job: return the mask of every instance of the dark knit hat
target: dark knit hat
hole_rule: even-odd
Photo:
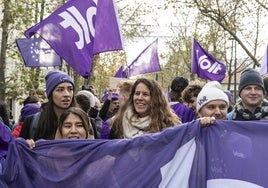
[[[243,88],[249,85],[256,85],[262,88],[263,92],[265,93],[263,78],[261,76],[259,72],[251,68],[248,68],[244,70],[241,74],[239,86],[239,97],[240,95],[240,94]]]
[[[67,82],[71,83],[73,86],[74,88],[74,83],[72,78],[67,74],[61,71],[57,70],[53,70],[48,72],[45,78],[46,82],[46,94],[48,98],[50,98],[49,97],[56,86],[62,83]]]
[[[27,104],[24,106],[23,107],[21,110],[21,119],[23,122],[25,118],[36,113],[40,112],[40,106],[38,104],[32,103],[28,103],[30,104]]]
[[[189,83],[188,79],[181,77],[177,77],[172,81],[171,86],[171,90],[177,92],[181,92],[187,87]]]

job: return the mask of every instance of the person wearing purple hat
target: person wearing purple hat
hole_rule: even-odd
[[[76,106],[76,103],[74,99],[74,90],[75,88],[73,80],[69,75],[64,72],[57,70],[53,70],[48,72],[45,78],[46,82],[46,93],[48,100],[48,102],[42,104],[41,111],[38,115],[34,116],[30,116],[25,119],[24,125],[20,134],[20,137],[27,139],[35,139],[33,140],[42,139],[54,139],[55,135],[58,125],[58,120],[60,116],[64,111],[70,107]]]
[[[19,137],[21,131],[23,126],[24,120],[28,117],[39,112],[40,112],[40,105],[39,105],[36,103],[28,103],[30,104],[26,104],[21,110],[21,113],[19,122],[17,126],[16,126],[12,132],[12,134],[15,138]]]
[[[118,93],[112,92],[112,90],[109,90],[108,92],[103,95],[102,100],[104,103],[102,107],[99,112],[99,117],[104,121],[105,121],[113,116],[118,111],[119,107],[119,97]]]

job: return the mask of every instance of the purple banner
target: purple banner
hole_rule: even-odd
[[[100,1],[94,0],[70,0],[45,19],[40,22],[26,31],[24,35],[28,38],[37,33],[44,39],[45,39],[50,46],[80,75],[88,79],[91,70],[91,66],[94,54],[112,50],[122,50],[122,42],[113,0],[104,0]]]
[[[198,76],[199,77],[203,79],[214,80],[221,82],[225,78],[226,68],[225,64],[222,63],[216,59],[210,54],[205,51],[195,39],[193,39],[192,50],[192,64],[191,69],[192,73],[196,73]]]
[[[20,39],[16,39],[16,42],[20,52],[22,56],[26,67],[42,67],[57,66],[61,66],[61,60],[60,58],[55,52],[47,43],[46,41],[41,38],[34,38],[30,39],[22,38]]]
[[[9,144],[6,160],[0,159],[0,187],[16,188],[21,187],[33,188],[60,187],[126,187],[160,187],[205,188],[248,187],[254,188],[268,187],[268,167],[267,163],[268,153],[266,146],[268,139],[268,127],[266,121],[227,121],[218,120],[211,126],[200,128],[200,122],[196,120],[183,125],[170,128],[158,133],[144,135],[134,139],[100,140],[37,140],[35,149],[30,149],[23,139],[12,139],[8,136],[0,135],[1,149],[5,148]],[[2,130],[4,124],[0,124],[0,130]]]
[[[242,188],[248,187],[255,188],[268,187],[268,178],[267,180],[268,168],[267,161],[268,155],[268,151],[266,148],[266,144],[268,141],[268,132],[267,121],[247,121],[246,123],[243,121],[230,121],[226,120],[224,121],[218,121],[213,125],[202,129],[202,136],[197,141],[197,147],[195,159],[193,165],[192,177],[194,178],[203,179],[203,181],[192,181],[192,187],[200,187],[215,188],[237,187]]]
[[[157,39],[154,41],[142,51],[138,57],[124,70],[124,75],[129,78],[129,77],[138,75],[148,73],[154,72],[161,71],[161,67],[159,63],[158,53],[157,51],[158,43],[158,39]]]
[[[195,151],[195,144],[194,137],[199,129],[199,126],[178,126],[174,129],[168,129],[162,132],[163,134],[158,133],[145,136],[141,136],[136,139],[129,140],[125,139],[117,140],[55,140],[47,141],[41,140],[37,142],[35,149],[30,149],[25,140],[17,139],[10,143],[7,159],[3,164],[3,174],[0,173],[0,183],[5,184],[9,188],[25,187],[29,188],[64,187],[79,187],[83,188],[90,187],[126,187],[132,188],[143,187],[164,187],[188,184],[188,178],[190,174],[191,164]]]

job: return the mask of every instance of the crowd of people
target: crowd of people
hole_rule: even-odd
[[[21,137],[28,141],[30,147],[34,147],[36,141],[40,139],[52,140],[55,139],[129,139],[146,134],[158,132],[170,127],[179,126],[188,122],[199,120],[202,127],[211,125],[217,120],[237,120],[241,121],[254,120],[267,120],[268,116],[267,85],[268,81],[267,77],[262,77],[255,69],[249,68],[241,73],[238,91],[239,98],[235,105],[231,92],[223,89],[222,85],[216,81],[200,82],[202,81],[189,81],[183,77],[175,77],[171,84],[170,91],[166,94],[156,80],[145,78],[139,78],[135,80],[124,80],[119,83],[117,90],[109,89],[104,93],[103,97],[99,100],[94,90],[94,86],[88,87],[83,87],[82,90],[76,91],[73,79],[67,74],[58,70],[49,71],[45,77],[47,102],[42,102],[35,96],[29,96],[24,100],[19,121],[12,128],[9,123],[5,103],[0,103],[0,116],[1,126],[5,126],[5,130],[14,138]]]

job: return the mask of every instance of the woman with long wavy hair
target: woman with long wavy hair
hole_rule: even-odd
[[[163,91],[160,85],[156,81],[145,78],[140,78],[135,81],[132,87],[129,99],[119,110],[117,114],[112,118],[111,128],[110,139],[121,138],[133,138],[144,134],[153,133],[161,131],[166,128],[181,124],[181,122],[177,115],[172,110],[166,99]]]

